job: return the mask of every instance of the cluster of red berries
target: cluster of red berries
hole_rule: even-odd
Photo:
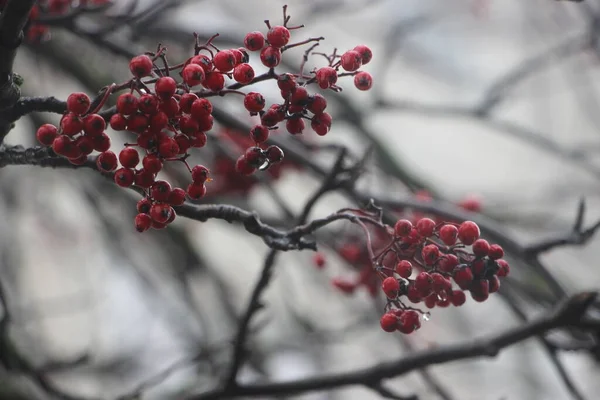
[[[59,127],[47,124],[38,129],[37,138],[42,145],[51,146],[56,154],[66,157],[72,164],[83,165],[93,151],[101,152],[96,159],[96,167],[103,172],[114,172],[114,180],[119,186],[128,187],[134,185],[144,191],[145,197],[138,205],[139,214],[135,218],[136,229],[141,232],[151,228],[162,229],[176,217],[173,207],[183,204],[186,197],[194,200],[202,198],[206,192],[205,183],[211,181],[209,169],[201,165],[190,167],[187,162],[190,149],[204,147],[207,141],[206,133],[213,128],[213,106],[208,97],[235,94],[244,96],[243,105],[251,116],[260,115],[261,123],[251,128],[248,134],[249,145],[235,163],[235,171],[241,175],[248,175],[281,163],[284,157],[283,151],[275,145],[268,145],[269,133],[280,122],[285,121],[289,132],[296,134],[302,133],[307,112],[312,112],[311,125],[321,135],[326,134],[331,124],[331,116],[324,112],[326,101],[322,95],[309,95],[305,85],[316,81],[323,88],[323,73],[316,71],[313,76],[274,73],[283,52],[289,48],[321,40],[320,38],[289,44],[290,34],[287,25],[289,19],[284,5],[284,25],[270,28],[265,38],[260,32],[250,32],[243,41],[249,51],[261,51],[261,62],[271,69],[264,75],[256,78],[245,48],[219,50],[212,42],[218,34],[203,44],[196,42],[194,55],[181,64],[169,65],[165,57],[166,47],[159,46],[157,52],[143,54],[130,59],[129,68],[133,77],[124,83],[107,87],[94,104],[85,93],[72,93],[67,100],[67,112],[63,115]],[[127,143],[117,156],[112,150],[110,138],[104,131],[107,123],[97,112],[111,94],[124,89],[130,89],[117,97],[116,110],[108,122],[114,131],[128,131],[136,135],[135,143]],[[163,168],[163,163],[172,161],[181,162],[187,167],[192,179],[186,190],[174,188],[166,181],[157,179],[157,175]],[[256,82],[269,79],[276,80],[284,98],[283,104],[272,106],[268,111],[264,111],[266,100],[259,92],[242,93],[239,89]],[[335,74],[340,66],[354,76],[359,76],[357,69],[371,60],[371,51],[364,45],[346,53],[354,56],[355,62],[344,61],[349,57],[330,56],[330,69]],[[363,74],[356,82],[359,89],[370,87],[371,77]],[[331,89],[338,89],[334,81],[330,73],[328,77]],[[226,87],[224,82],[228,79],[236,81]],[[368,77],[369,85],[361,84]]]
[[[38,0],[31,10],[29,16],[29,21],[24,30],[26,39],[29,43],[38,43],[49,39],[50,35],[49,26],[41,22],[40,19],[45,16],[53,17],[66,15],[76,10],[80,11],[86,8],[92,9],[99,6],[105,6],[113,2],[110,0],[79,0],[75,1],[71,0]],[[9,0],[0,0],[0,10],[1,12]]]

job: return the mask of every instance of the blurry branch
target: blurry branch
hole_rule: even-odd
[[[471,340],[459,344],[443,346],[430,350],[416,352],[396,361],[383,363],[370,367],[350,372],[316,376],[316,377],[278,383],[268,383],[241,385],[232,388],[228,391],[220,390],[214,390],[199,395],[188,397],[188,400],[207,400],[227,398],[290,395],[304,393],[309,391],[331,389],[351,385],[365,385],[376,386],[386,379],[403,375],[423,367],[479,357],[495,357],[505,348],[535,336],[544,334],[555,329],[565,327],[577,327],[595,332],[600,331],[600,320],[591,320],[584,315],[597,296],[596,292],[583,292],[568,298],[552,311],[527,323],[486,338]]]

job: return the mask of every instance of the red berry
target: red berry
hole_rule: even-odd
[[[490,249],[490,246],[486,239],[478,239],[472,244],[472,248],[473,254],[477,257],[483,257],[487,256]]]
[[[393,299],[395,299],[398,295],[400,287],[398,280],[392,277],[388,277],[383,280],[382,285],[382,289],[388,298]]]
[[[357,45],[353,50],[359,53],[361,56],[362,65],[366,65],[367,64],[371,61],[372,57],[372,52],[369,47],[368,47],[364,45]]]
[[[486,301],[489,296],[489,282],[484,279],[483,280],[473,281],[469,289],[471,293],[472,298],[476,301],[481,302]]]
[[[152,203],[148,198],[144,198],[137,202],[136,208],[139,214],[140,213],[148,214],[152,205]]]
[[[198,120],[189,115],[182,115],[179,119],[179,129],[182,133],[187,134],[192,134],[200,129],[200,126]]]
[[[442,272],[448,273],[452,273],[457,265],[459,264],[459,261],[455,254],[445,254],[438,260],[437,264],[437,268]]]
[[[423,237],[428,237],[433,235],[433,233],[435,226],[435,222],[432,220],[428,218],[422,218],[417,222],[416,227],[416,229],[419,235]]]
[[[169,219],[174,211],[170,205],[163,203],[156,203],[152,205],[150,211],[150,215],[153,220],[160,223],[166,223]]]
[[[54,125],[50,124],[44,124],[37,129],[36,136],[37,140],[44,146],[51,146],[58,133],[58,129]]]
[[[429,245],[424,246],[421,253],[423,260],[425,264],[430,266],[434,264],[436,264],[435,263],[439,257],[440,253],[440,251],[437,245],[433,244],[429,244]]]
[[[147,76],[150,76],[152,72],[152,68],[153,64],[151,59],[146,55],[140,55],[131,59],[129,64],[129,68],[131,72],[135,77],[140,78]]]
[[[438,299],[438,295],[434,293],[425,298],[424,301],[426,307],[430,308],[430,309],[435,307],[437,303]]]
[[[114,180],[116,184],[122,187],[128,187],[132,185],[134,181],[135,177],[135,172],[131,169],[124,168],[120,168],[115,172],[114,176]]]
[[[492,244],[489,248],[488,255],[491,259],[496,260],[501,259],[504,255],[504,251],[502,247],[500,245],[496,244]]]
[[[162,157],[169,158],[175,157],[179,152],[179,147],[177,143],[174,139],[170,137],[166,137],[160,141],[158,149],[159,153]]]
[[[464,221],[459,227],[458,236],[462,243],[466,245],[470,245],[474,243],[478,239],[480,235],[480,231],[478,225],[471,221]]]
[[[334,68],[326,66],[321,68],[316,71],[316,79],[317,83],[321,89],[327,89],[335,85],[338,79],[337,72]]]
[[[203,132],[196,132],[190,139],[190,144],[191,146],[196,148],[200,148],[205,146],[207,141],[207,137],[205,133]]]
[[[167,202],[172,206],[179,206],[185,203],[186,192],[183,189],[179,188],[174,188],[169,194],[168,200]]]
[[[258,167],[262,165],[265,161],[265,154],[261,148],[256,146],[257,147],[251,147],[247,149],[244,155],[247,163],[254,167]]]
[[[283,150],[277,146],[273,145],[268,147],[265,151],[266,155],[267,158],[270,163],[275,163],[279,162],[283,160],[284,156]]]
[[[474,277],[471,269],[465,266],[466,267],[455,269],[453,277],[455,281],[460,288],[464,290],[468,288]]]
[[[327,102],[325,98],[321,95],[319,94],[315,94],[309,98],[307,106],[306,106],[308,110],[314,114],[322,114],[326,108],[327,106]]]
[[[280,75],[277,77],[277,84],[280,90],[288,92],[290,92],[294,90],[296,86],[296,77],[293,75],[289,73],[285,73]]]
[[[225,81],[224,76],[220,73],[216,71],[213,71],[206,74],[205,80],[203,84],[206,88],[215,92],[221,91],[224,87]]]
[[[111,116],[109,123],[112,129],[116,130],[117,131],[125,130],[127,126],[127,119],[122,115],[118,113]]]
[[[134,168],[138,165],[139,161],[139,156],[138,151],[131,147],[125,147],[119,154],[119,161],[124,168]]]
[[[213,128],[214,119],[212,115],[208,115],[198,119],[199,129],[199,131],[208,131]]]
[[[69,95],[67,99],[67,110],[72,113],[76,115],[83,115],[89,110],[91,102],[89,97],[84,93],[80,92],[76,92]]]
[[[430,274],[426,272],[420,272],[416,277],[414,283],[414,287],[421,293],[423,297],[430,294],[432,287],[433,281]]]
[[[194,101],[198,100],[198,96],[196,94],[192,93],[184,93],[179,101],[179,105],[182,112],[190,114],[189,113],[191,112],[191,108]]]
[[[61,119],[60,124],[63,135],[73,136],[77,134],[82,131],[84,126],[81,118],[74,114],[71,113],[67,114]]]
[[[129,93],[124,93],[117,98],[117,102],[116,107],[119,114],[126,116],[130,115],[134,113],[138,110],[138,99],[133,94]]]
[[[350,50],[345,53],[341,56],[340,63],[343,69],[350,72],[358,70],[362,64],[362,58],[361,54],[354,50]]]
[[[134,221],[136,230],[141,233],[149,229],[152,225],[152,219],[149,214],[141,213],[137,215],[136,216]]]
[[[326,262],[325,257],[322,253],[318,252],[316,253],[315,253],[313,257],[313,261],[316,267],[320,269],[322,269],[325,265]]]
[[[266,103],[264,98],[261,93],[255,92],[249,92],[244,98],[244,106],[248,111],[252,113],[256,113],[264,109]]]
[[[265,43],[265,39],[263,34],[258,31],[254,31],[247,34],[244,39],[244,47],[251,51],[257,51],[262,49]]]
[[[397,326],[397,330],[405,334],[409,334],[420,328],[421,324],[418,312],[411,310],[405,310],[399,318]]]
[[[151,187],[150,194],[152,198],[156,201],[163,202],[167,202],[169,198],[171,190],[171,186],[168,182],[161,180],[154,182]]]
[[[146,188],[146,189],[151,187],[155,181],[155,175],[152,173],[143,169],[139,169],[141,170],[136,171],[134,181],[136,186],[138,186],[142,188]]]
[[[455,245],[458,237],[458,229],[455,225],[446,224],[441,227],[439,231],[439,238],[448,246]]]
[[[179,148],[179,150],[178,154],[186,154],[188,149],[191,147],[191,141],[187,135],[183,134],[178,134],[173,137],[175,141],[176,141]]]
[[[251,82],[254,78],[255,74],[254,70],[250,64],[245,63],[239,65],[234,68],[233,75],[234,80],[242,84],[247,84]]]
[[[268,46],[263,49],[260,54],[260,58],[263,65],[269,68],[273,68],[279,65],[281,61],[281,52],[277,47]]]
[[[171,97],[172,98],[163,99],[162,103],[160,103],[159,108],[159,110],[165,114],[168,118],[174,118],[179,114],[180,110],[179,104],[177,100],[175,98]],[[154,117],[156,114],[152,116]]]
[[[453,290],[451,295],[450,298],[451,303],[455,306],[460,306],[464,304],[466,300],[466,296],[464,292],[461,290]]]
[[[96,164],[99,170],[103,172],[111,172],[117,168],[117,156],[111,151],[106,151],[99,154],[96,160]]]
[[[290,101],[293,105],[295,105],[303,107],[307,105],[310,99],[309,93],[305,87],[297,86],[299,87],[296,87],[291,96]]]
[[[480,212],[482,207],[482,202],[480,198],[476,196],[472,195],[470,195],[461,200],[458,205],[465,210],[473,212]]]
[[[362,91],[366,91],[370,89],[371,88],[373,83],[373,79],[371,75],[367,72],[361,71],[354,76],[354,84],[356,88]]]
[[[501,259],[496,261],[499,267],[499,269],[497,273],[497,276],[502,277],[504,277],[508,275],[510,271],[510,269],[509,265],[505,260]]]
[[[312,117],[311,122],[311,127],[318,135],[322,136],[326,135],[329,131],[331,127],[332,118],[330,114],[326,113],[320,113],[322,114],[317,114]]]
[[[149,126],[149,122],[148,118],[144,115],[139,113],[129,117],[127,121],[127,130],[137,133],[141,133],[145,131]]]
[[[380,325],[382,329],[386,332],[393,332],[397,330],[398,318],[394,313],[390,312],[388,312],[381,317],[380,321]]]
[[[498,277],[498,276],[495,275],[490,278],[488,278],[489,288],[489,293],[493,293],[497,292],[500,286],[500,281]]]
[[[229,51],[233,54],[235,61],[235,66],[237,66],[243,63],[247,63],[249,61],[249,57],[247,52],[246,52],[244,48],[240,48],[236,49],[230,49]]]
[[[93,137],[92,139],[94,144],[94,150],[95,150],[99,152],[104,152],[110,149],[111,143],[110,138],[106,133],[102,133],[101,135]]]
[[[206,167],[202,165],[197,165],[192,168],[191,175],[194,183],[203,183],[207,181],[209,177],[210,173],[210,172],[207,167]]]
[[[215,68],[224,73],[229,72],[233,69],[236,64],[234,55],[231,51],[227,50],[223,50],[216,53],[213,59],[213,64]]]
[[[206,193],[206,186],[202,183],[193,183],[188,185],[187,189],[187,193],[190,198],[190,199],[197,200],[203,197]]]
[[[165,100],[170,99],[176,92],[177,85],[176,81],[172,77],[166,76],[158,79],[155,85],[155,92],[161,99]]]
[[[285,46],[289,42],[290,36],[290,31],[286,27],[282,26],[275,26],[268,30],[267,37],[268,42],[271,46],[279,48]]]
[[[442,275],[439,273],[435,272],[431,274],[432,281],[432,285],[434,292],[438,294],[442,294],[449,290],[451,290],[452,286],[451,282]]]
[[[191,106],[190,113],[192,117],[198,120],[207,116],[211,114],[213,109],[211,102],[205,98],[201,98],[194,101]]]
[[[304,120],[300,117],[296,117],[294,118],[289,118],[286,122],[286,128],[289,133],[294,135],[298,134],[302,134],[303,130],[305,129],[305,125]]]
[[[268,139],[269,135],[269,130],[266,126],[262,125],[255,125],[250,131],[250,136],[255,143],[259,144],[264,142]]]
[[[237,172],[243,175],[250,175],[255,172],[256,168],[251,165],[246,159],[244,155],[241,155],[236,161],[235,168]]]
[[[204,54],[200,54],[195,56],[190,59],[190,63],[200,65],[204,70],[207,73],[213,70],[213,64],[210,58]]]
[[[196,64],[188,64],[183,68],[182,72],[182,76],[183,80],[188,86],[192,87],[200,84],[204,81],[205,77],[205,73],[204,69],[200,66]]]
[[[87,155],[91,154],[94,150],[94,143],[91,137],[87,136],[80,136],[75,140],[75,144],[79,149],[82,153],[82,154],[87,156]]]
[[[99,135],[104,131],[106,127],[106,123],[104,119],[100,115],[96,114],[90,114],[85,117],[83,121],[84,125],[83,129],[86,134],[91,136],[95,136]],[[119,115],[120,117],[120,114],[115,114],[112,116]]]
[[[403,278],[408,279],[412,274],[412,265],[410,261],[404,260],[402,260],[398,262],[398,263],[395,270],[398,275]]]

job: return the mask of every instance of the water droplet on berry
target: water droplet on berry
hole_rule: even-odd
[[[431,316],[430,312],[427,312],[422,315],[424,321],[429,321],[431,317]]]

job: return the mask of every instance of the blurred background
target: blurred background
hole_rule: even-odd
[[[435,198],[457,204],[468,198],[479,198],[486,222],[519,243],[529,243],[571,230],[580,198],[587,201],[586,227],[600,218],[600,89],[597,84],[600,72],[600,0],[574,4],[549,0],[366,1],[362,0],[287,1],[292,24],[305,24],[306,28],[293,32],[292,40],[324,35],[320,51],[346,50],[363,43],[373,49],[374,60],[363,68],[374,76],[374,88],[366,93],[353,89],[352,79],[342,80],[343,93],[328,93],[328,109],[334,119],[331,132],[322,139],[308,129],[301,140],[282,132],[283,143],[306,152],[325,171],[335,158],[335,145],[345,145],[357,159],[374,148],[357,188],[374,198],[411,199],[418,189],[427,189]],[[133,227],[137,194],[119,188],[92,171],[17,166],[1,169],[0,216],[0,274],[10,313],[10,343],[59,388],[75,397],[175,399],[214,388],[227,369],[237,324],[269,249],[240,226],[214,220],[204,223],[179,218],[166,229],[138,234]],[[357,231],[341,222],[317,236],[327,260],[325,269],[316,269],[309,251],[278,254],[272,282],[263,299],[266,306],[253,321],[250,340],[251,356],[239,374],[242,382],[262,380],[282,381],[369,366],[420,349],[464,341],[522,324],[513,307],[533,316],[558,299],[528,265],[509,257],[515,277],[482,305],[470,299],[461,308],[435,309],[419,331],[408,336],[384,333],[378,325],[384,299],[371,297],[362,287],[349,296],[332,287],[331,278],[353,278],[359,271],[335,252],[343,240],[350,240]],[[79,90],[93,96],[102,86],[127,80],[129,55],[154,50],[159,42],[167,46],[171,63],[182,62],[193,53],[193,31],[205,39],[218,32],[217,47],[241,47],[246,32],[265,29],[264,19],[279,23],[284,2],[271,0],[221,1],[116,0],[102,13],[83,14],[66,23],[56,20],[40,42],[30,42],[20,50],[15,69],[25,78],[24,95],[65,97]],[[389,388],[424,399],[573,399],[539,341],[533,339],[509,348],[493,359],[463,361],[430,368],[427,377],[416,372],[387,382]],[[293,163],[227,190],[219,186],[230,175],[226,154],[238,154],[227,119],[218,119],[208,145],[194,154],[194,161],[209,166],[217,177],[208,187],[207,203],[226,203],[257,211],[267,221],[282,226],[291,221],[323,179],[314,170]],[[570,293],[600,287],[596,252],[600,250],[600,239],[592,238],[584,247],[559,247],[540,258],[551,275]],[[592,400],[600,390],[599,366],[587,350],[558,353],[580,394]],[[0,398],[54,398],[32,384],[27,375],[0,373]],[[58,122],[58,115],[36,114],[20,119],[5,143],[35,146],[35,128],[46,122]],[[304,399],[378,399],[379,395],[361,386],[295,396]],[[348,197],[336,192],[323,198],[310,215],[314,218],[354,204]],[[252,124],[237,97],[215,99],[215,106],[242,124]],[[302,59],[303,49],[286,52],[281,70],[296,70]],[[279,91],[270,81],[256,87],[275,101]],[[172,181],[182,181],[181,170],[166,171]],[[109,132],[114,143],[127,142],[126,135]],[[319,67],[321,60],[313,57],[308,64]],[[250,63],[260,65],[255,52]]]

